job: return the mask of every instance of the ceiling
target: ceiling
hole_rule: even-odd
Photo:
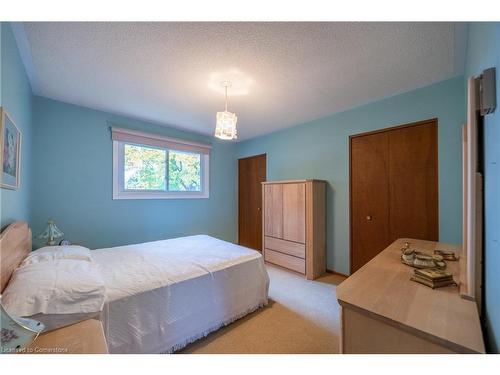
[[[213,135],[216,112],[224,109],[224,98],[220,81],[229,80],[233,83],[229,91],[229,111],[237,113],[239,141],[316,119],[375,100],[443,80],[463,73],[465,48],[466,25],[454,23],[251,23],[50,23],[16,23],[13,27],[34,94],[58,100],[208,135]]]

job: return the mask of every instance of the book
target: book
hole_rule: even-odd
[[[453,281],[453,279],[452,277],[444,279],[432,280],[425,277],[423,277],[417,274],[415,274],[412,276],[421,279],[430,283],[436,284],[445,283],[452,281]]]
[[[453,278],[453,275],[449,272],[437,269],[414,269],[414,274],[432,281],[439,281],[448,280]]]
[[[432,289],[449,286],[452,285],[457,285],[455,281],[453,279],[449,280],[439,281],[431,281],[425,278],[421,277],[417,275],[413,275],[410,279],[411,280],[432,288]]]

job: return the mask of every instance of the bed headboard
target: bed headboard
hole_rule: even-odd
[[[1,233],[0,238],[0,292],[3,292],[9,281],[13,272],[30,252],[32,247],[32,236],[31,231],[26,222],[19,221],[11,224]]]

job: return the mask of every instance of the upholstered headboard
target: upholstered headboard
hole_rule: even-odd
[[[32,236],[31,231],[26,222],[19,221],[11,224],[1,233],[0,238],[0,292],[3,292],[9,281],[13,272],[30,252],[32,247]]]

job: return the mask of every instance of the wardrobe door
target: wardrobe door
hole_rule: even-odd
[[[427,240],[438,241],[438,147],[437,124],[436,119],[422,124],[389,131],[389,148],[390,218],[390,242],[402,237],[406,237]]]
[[[351,137],[351,242],[351,273],[355,272],[374,257],[391,243],[389,236],[389,192],[388,143],[388,136],[387,132]]]
[[[287,183],[283,185],[283,239],[301,243],[305,243],[305,183]]]
[[[264,188],[264,235],[277,238],[282,238],[283,220],[283,190],[281,184],[265,184]]]

